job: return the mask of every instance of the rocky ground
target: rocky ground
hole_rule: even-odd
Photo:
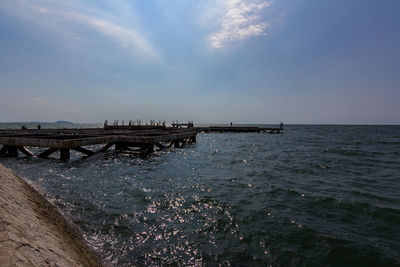
[[[78,228],[66,220],[55,207],[22,179],[10,170],[0,164],[0,266],[103,266],[96,254],[86,245]]]

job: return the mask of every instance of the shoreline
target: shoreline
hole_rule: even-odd
[[[0,265],[3,266],[76,266],[104,266],[99,257],[90,246],[86,243],[80,230],[76,225],[66,219],[58,210],[58,209],[23,179],[0,163]]]

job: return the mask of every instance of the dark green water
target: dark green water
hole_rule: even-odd
[[[0,162],[34,183],[81,227],[89,241],[106,261],[121,266],[181,264],[263,266],[400,266],[400,126],[314,126],[288,125],[283,134],[273,135],[261,133],[235,134],[199,134],[197,143],[182,149],[174,149],[145,158],[109,152],[84,160],[79,159],[64,163],[50,159],[24,158],[12,159],[0,158]]]

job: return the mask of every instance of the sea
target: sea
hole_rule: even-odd
[[[346,125],[285,125],[283,134],[251,133],[199,133],[195,144],[188,145],[184,148],[172,148],[149,155],[134,155],[130,153],[116,153],[113,149],[82,160],[77,151],[69,162],[62,162],[55,158],[0,158],[0,162],[27,180],[57,206],[60,211],[80,227],[88,243],[97,251],[104,261],[114,266],[161,266],[165,265],[186,266],[400,266],[400,126]],[[86,127],[99,125],[75,124],[63,127]],[[0,128],[8,128],[11,124],[0,124]],[[52,124],[41,127],[60,127]]]

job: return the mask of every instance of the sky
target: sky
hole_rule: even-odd
[[[73,0],[66,1],[29,0],[0,0],[0,121],[46,121],[67,120],[77,122],[98,122],[118,120],[157,120],[203,123],[267,123],[344,124],[400,124],[400,1],[396,0],[211,0]]]

